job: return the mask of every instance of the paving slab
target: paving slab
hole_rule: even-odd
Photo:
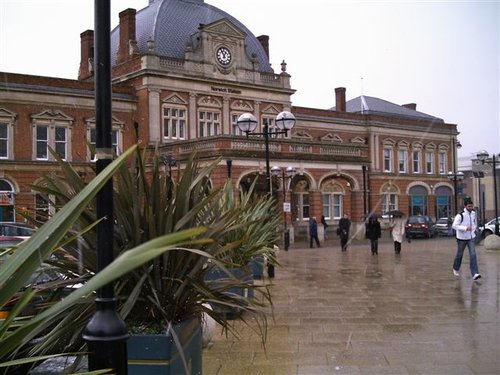
[[[236,322],[239,338],[216,335],[203,356],[204,375],[315,375],[332,374],[471,375],[500,375],[500,252],[487,250],[481,245],[477,246],[479,268],[483,278],[478,281],[472,281],[466,252],[459,279],[451,273],[456,244],[454,238],[418,239],[403,245],[401,255],[394,254],[392,242],[383,239],[379,245],[379,255],[371,256],[369,242],[355,240],[346,252],[341,252],[337,239],[324,242],[321,248],[310,249],[306,242],[293,244],[287,252],[281,250],[275,278],[263,280],[270,286],[274,304],[273,319],[270,314],[266,351],[262,347],[260,338],[247,327]]]

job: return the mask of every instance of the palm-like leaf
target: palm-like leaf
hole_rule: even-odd
[[[262,325],[258,328],[265,332],[265,315],[261,308],[271,301],[267,288],[259,287],[256,291],[261,296],[250,301],[227,291],[234,287],[255,287],[231,276],[222,284],[205,283],[205,274],[213,264],[228,273],[224,265],[242,265],[254,255],[268,251],[275,239],[278,220],[272,215],[269,201],[252,201],[250,193],[237,200],[230,185],[218,190],[210,190],[209,177],[219,160],[200,167],[194,156],[188,161],[176,180],[167,179],[162,173],[157,152],[151,153],[137,151],[131,163],[120,166],[115,179],[114,209],[115,217],[114,248],[117,255],[142,246],[149,240],[199,226],[205,226],[204,238],[216,239],[197,246],[202,251],[168,251],[135,269],[115,282],[115,291],[120,312],[130,326],[157,321],[167,324],[206,312],[226,328],[230,328],[223,314],[205,307],[206,301],[220,306],[237,307],[251,313]],[[70,280],[89,283],[96,271],[95,260],[95,235],[92,228],[96,220],[96,211],[93,201],[87,199],[85,209],[80,211],[65,228],[65,238],[50,244],[56,248],[64,243],[64,251],[49,262]],[[39,333],[48,330],[44,340],[28,348],[31,356],[48,354],[60,351],[73,351],[82,349],[81,333],[93,311],[93,298],[66,305],[65,313],[39,323]],[[63,211],[88,185],[69,164],[59,160],[63,173],[59,176],[46,176],[43,183],[32,188],[40,193],[54,198],[53,203],[64,204]],[[53,295],[48,304],[58,301]]]

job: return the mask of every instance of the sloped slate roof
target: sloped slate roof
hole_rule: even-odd
[[[444,123],[443,119],[436,117],[399,105],[377,98],[363,95],[350,100],[346,102],[346,112],[362,114],[372,114],[397,117],[418,119]],[[336,110],[336,107],[332,107],[331,110]]]
[[[155,0],[146,7],[136,13],[136,34],[137,44],[140,54],[147,54],[147,42],[151,37],[154,41],[156,53],[161,56],[184,59],[186,47],[192,36],[197,33],[200,24],[210,24],[221,19],[226,18],[246,34],[245,44],[248,57],[255,54],[262,72],[273,72],[266,53],[257,38],[237,19],[225,12],[211,5],[207,4],[202,0]],[[115,65],[119,43],[119,25],[111,31],[111,57],[112,65]]]

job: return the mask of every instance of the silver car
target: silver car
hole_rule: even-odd
[[[442,217],[437,220],[435,226],[435,231],[438,236],[452,236],[453,234],[453,230],[451,229],[452,219],[446,217]]]
[[[481,236],[484,238],[490,235],[495,233],[495,219],[492,219],[483,226],[479,227],[479,228],[481,232]],[[500,224],[500,217],[498,217],[498,221]]]

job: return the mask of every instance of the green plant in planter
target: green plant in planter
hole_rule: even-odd
[[[105,269],[89,278],[85,284],[66,295],[64,299],[50,302],[47,306],[40,307],[36,315],[21,316],[21,314],[26,307],[42,290],[43,286],[26,285],[27,281],[43,261],[56,255],[67,233],[81,216],[99,190],[133,152],[135,148],[131,148],[93,179],[27,241],[23,243],[3,262],[0,277],[0,307],[2,308],[12,301],[16,301],[8,317],[0,322],[0,373],[25,374],[30,366],[37,362],[61,354],[60,352],[44,353],[40,350],[34,350],[33,339],[47,336],[47,331],[68,329],[69,323],[64,326],[64,319],[69,309],[81,304],[86,304],[93,291],[124,275],[146,262],[150,261],[165,252],[183,247],[206,243],[207,239],[199,238],[205,230],[196,228],[160,237],[124,252]],[[51,289],[65,288],[66,282],[62,278],[60,284],[52,283]],[[198,250],[181,250],[188,251],[211,257]],[[107,373],[110,371],[100,371],[95,373]]]
[[[265,256],[275,266],[277,262],[274,245],[279,240],[279,234],[278,229],[280,225],[280,219],[276,212],[276,202],[266,196],[262,197],[255,194],[256,180],[254,182],[247,191],[240,186],[238,197],[233,194],[231,185],[226,186],[225,200],[221,204],[226,211],[236,211],[240,212],[239,220],[243,225],[233,228],[233,230],[227,232],[222,241],[229,243],[240,243],[237,247],[224,252],[218,252],[216,258],[233,267],[240,267],[247,266],[249,262],[256,258]]]
[[[268,289],[260,287],[255,291],[262,296],[252,301],[226,293],[232,287],[245,285],[242,281],[232,277],[216,287],[204,282],[204,276],[208,269],[207,264],[215,264],[229,274],[224,263],[226,257],[218,255],[230,253],[242,243],[242,238],[232,241],[227,240],[229,235],[249,224],[242,219],[243,206],[228,209],[220,203],[232,199],[226,196],[232,189],[211,190],[208,183],[211,172],[218,161],[200,167],[193,156],[174,181],[165,178],[161,170],[158,152],[137,151],[131,163],[127,165],[122,164],[115,176],[114,212],[115,216],[114,248],[117,256],[150,240],[187,229],[202,226],[207,228],[202,237],[213,241],[205,241],[198,252],[191,248],[185,251],[170,251],[140,266],[115,282],[115,288],[119,311],[130,327],[146,326],[151,322],[158,322],[165,327],[194,317],[199,319],[203,312],[209,314],[225,328],[231,330],[231,326],[223,315],[206,307],[210,302],[244,309],[254,321],[261,323],[257,327],[265,340],[266,316],[262,307],[270,301]],[[64,248],[64,254],[47,260],[65,276],[67,283],[88,282],[96,271],[94,226],[96,220],[94,202],[88,201],[86,206],[67,229],[67,235],[57,245]],[[29,346],[27,353],[32,356],[72,351],[81,351],[85,348],[81,338],[81,332],[93,312],[93,300],[91,296],[70,306],[46,327],[43,340]],[[45,176],[43,183],[32,188],[51,200],[52,204],[64,207],[72,201],[77,193],[88,185],[68,163],[59,160],[62,174],[58,176]]]
[[[242,285],[230,288],[224,293],[238,295],[247,300],[253,298],[254,292],[253,284],[255,263],[264,262],[260,259],[267,258],[272,264],[277,265],[274,243],[278,240],[279,217],[276,213],[274,200],[255,194],[256,180],[247,191],[240,187],[237,197],[233,192],[231,185],[226,185],[226,192],[221,203],[221,211],[235,211],[240,212],[239,217],[240,226],[236,226],[219,241],[239,245],[217,253],[215,257],[229,267],[231,275],[214,265],[206,276],[207,282],[216,286],[224,283],[228,278],[233,277],[242,281]],[[213,303],[214,309],[225,313],[228,318],[238,317],[244,310],[239,307],[233,307],[223,306]]]

